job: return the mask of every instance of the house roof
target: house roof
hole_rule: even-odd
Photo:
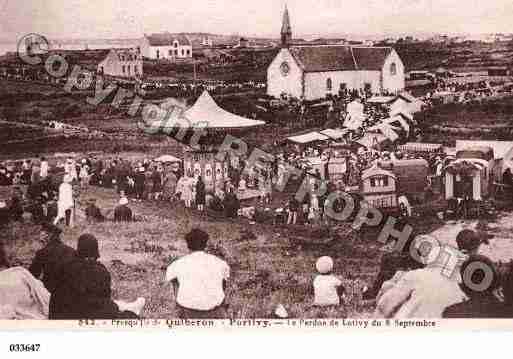
[[[382,176],[391,177],[395,179],[396,179],[396,175],[390,171],[388,171],[377,166],[373,166],[364,171],[363,172],[361,177],[363,181],[364,180],[371,177],[378,176]]]
[[[349,46],[334,45],[330,46],[297,46],[288,48],[292,55],[302,69],[306,72],[346,71],[364,70],[377,71],[381,70],[387,57],[391,52],[393,48],[383,47],[359,47]]]
[[[174,34],[167,32],[162,33],[156,33],[148,35],[145,35],[145,37],[149,42],[150,46],[172,46],[176,40],[179,44],[179,45],[183,46],[184,45],[192,45],[191,42],[187,36],[183,34]]]
[[[135,58],[132,58],[135,60],[139,58],[139,55],[135,50],[131,49],[112,49],[112,53],[117,57],[117,59],[121,61],[126,60],[130,58],[129,56],[135,56]]]

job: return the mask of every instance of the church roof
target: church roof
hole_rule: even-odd
[[[298,63],[301,68],[306,72],[346,71],[364,70],[375,71],[381,70],[386,59],[392,51],[392,48],[384,47],[363,47],[341,46],[296,46],[289,49],[292,55]]]
[[[291,27],[289,12],[287,7],[285,7],[285,10],[283,16],[282,26],[281,33],[283,34],[287,34],[292,32]]]
[[[383,67],[385,61],[392,51],[392,48],[388,47],[351,47],[358,69],[363,70],[369,70],[380,71]]]

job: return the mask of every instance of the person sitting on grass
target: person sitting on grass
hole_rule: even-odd
[[[209,237],[207,233],[199,229],[192,229],[185,237],[187,246],[191,253],[178,259],[170,264],[167,269],[165,279],[166,283],[172,282],[176,293],[176,306],[178,310],[178,317],[182,319],[195,319],[199,318],[222,319],[226,317],[225,293],[227,281],[230,275],[230,267],[225,261],[213,255],[205,253],[205,251]]]
[[[498,289],[500,283],[498,274],[495,269],[494,263],[488,258],[484,256],[473,254],[463,263],[460,269],[460,273],[462,280],[460,287],[469,299],[460,303],[454,304],[446,308],[443,313],[443,318],[466,318],[470,319],[475,318],[505,318],[512,317],[513,310],[504,311],[505,307],[495,294],[495,290]],[[484,271],[488,269],[488,274]]]
[[[86,218],[88,222],[102,222],[106,219],[105,218],[101,212],[100,208],[96,205],[96,199],[90,199],[88,205],[85,210]]]
[[[117,222],[131,222],[133,219],[133,215],[132,211],[128,206],[129,201],[127,197],[122,197],[119,202],[119,205],[115,208],[114,213],[114,221]]]
[[[2,243],[0,243],[0,319],[5,320],[21,320],[25,319],[40,320],[48,319],[50,294],[41,281],[37,280],[29,271],[22,267],[11,267],[9,263]]]
[[[44,244],[43,248],[37,251],[35,256],[29,269],[33,276],[39,279],[41,277],[44,285],[51,294],[54,291],[57,285],[62,279],[64,275],[63,268],[65,264],[74,259],[76,253],[74,249],[62,243],[60,236],[62,232],[60,228],[52,224],[44,223],[40,233],[40,241]]]
[[[338,306],[340,303],[340,297],[345,293],[345,289],[342,285],[342,281],[332,274],[333,268],[333,262],[332,258],[328,256],[324,256],[319,258],[316,263],[316,268],[319,274],[315,277],[313,282],[314,292],[314,306],[326,307],[327,306]]]
[[[419,261],[426,264],[424,268],[403,272],[398,272],[390,281],[383,283],[380,292],[377,297],[377,304],[374,316],[378,318],[392,318],[396,319],[413,318],[427,318],[440,319],[446,307],[464,301],[466,296],[459,286],[459,273],[447,273],[446,256],[439,256],[438,252],[425,243],[431,243],[429,237],[423,236],[417,236],[409,249],[415,248],[418,253]],[[436,295],[432,294],[436,289]]]
[[[138,298],[135,302],[129,303],[121,301],[112,301],[111,296],[111,277],[109,272],[103,264],[98,261],[100,257],[97,238],[90,234],[83,234],[78,238],[77,249],[77,257],[66,265],[64,269],[66,276],[59,282],[57,287],[50,297],[49,312],[49,319],[71,320],[82,319],[134,319],[138,318],[146,302],[145,298]]]

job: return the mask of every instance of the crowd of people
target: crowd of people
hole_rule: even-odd
[[[456,236],[458,261],[455,268],[448,268],[447,261],[431,251],[431,247],[422,245],[423,237],[419,236],[407,242],[402,251],[387,252],[382,258],[380,269],[372,287],[365,291],[364,299],[376,302],[375,318],[428,318],[432,319],[449,318],[513,318],[513,266],[495,263],[479,253],[480,247],[488,243],[487,237],[472,230],[464,229]],[[78,237],[76,250],[62,242],[60,238],[62,230],[53,224],[43,224],[41,231],[41,246],[28,269],[17,266],[12,267],[3,245],[0,246],[0,319],[130,319],[143,317],[146,298],[140,297],[132,302],[112,299],[111,278],[109,271],[99,260],[100,256],[98,240],[91,234],[83,234]],[[175,299],[176,317],[187,319],[228,319],[231,298],[227,296],[231,272],[230,265],[223,259],[208,252],[209,234],[199,229],[193,229],[184,236],[189,253],[171,262],[163,274],[163,285],[169,285],[170,295]],[[342,309],[346,293],[343,279],[330,256],[322,256],[316,260],[311,286],[314,307],[336,310]],[[279,304],[270,317],[285,318],[289,315],[284,304]]]

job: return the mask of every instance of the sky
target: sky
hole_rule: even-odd
[[[17,39],[25,34],[34,32],[53,38],[140,38],[145,33],[164,31],[177,32],[208,32],[217,34],[278,37],[280,31],[283,8],[287,2],[290,13],[294,37],[313,35],[326,36],[333,34],[390,35],[430,33],[481,33],[512,32],[513,0],[274,0],[38,0],[0,0],[0,39]]]

